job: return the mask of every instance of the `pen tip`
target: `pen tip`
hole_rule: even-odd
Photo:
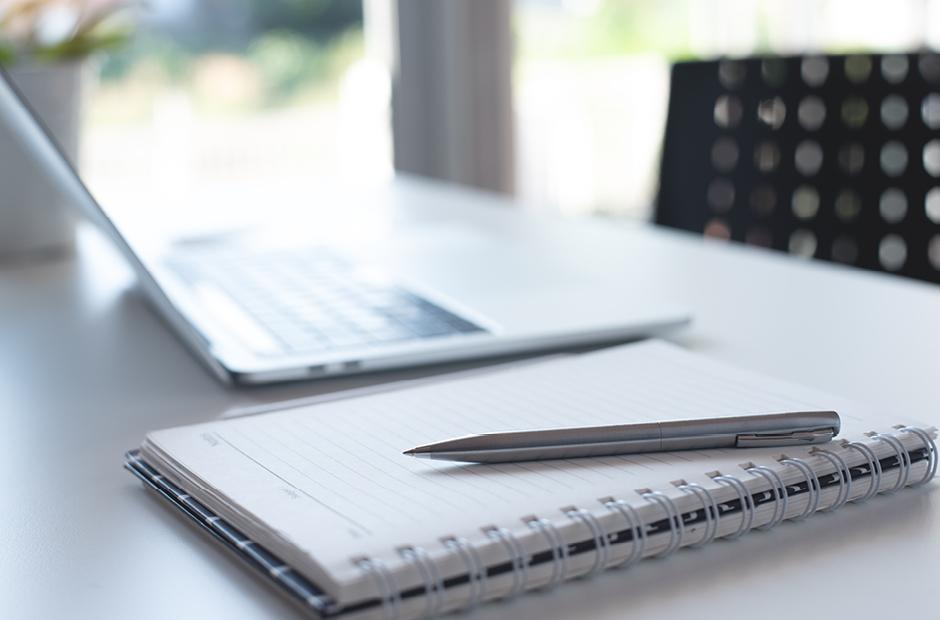
[[[411,449],[404,451],[403,454],[409,456],[421,459],[430,459],[431,457],[427,446],[418,446]]]

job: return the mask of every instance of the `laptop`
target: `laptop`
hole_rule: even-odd
[[[432,183],[402,178],[371,192],[308,196],[303,184],[285,193],[284,185],[254,197],[229,186],[227,195],[169,197],[174,184],[170,174],[154,187],[138,187],[124,199],[91,191],[5,73],[0,70],[0,119],[15,136],[17,151],[28,157],[111,239],[135,271],[141,289],[152,305],[201,361],[226,383],[251,384],[324,377],[629,340],[680,326],[690,320],[687,311],[658,302],[645,292],[641,277],[600,287],[593,278],[604,265],[591,264],[588,269],[569,256],[563,238],[538,225],[540,218],[514,212],[489,195],[457,192]],[[194,210],[174,208],[182,201],[217,205],[239,199],[254,216],[249,226],[233,227],[232,217],[204,218]],[[335,217],[310,217],[311,210],[293,209],[288,216],[274,215],[280,203],[308,203],[312,197],[323,206],[315,213],[332,213]]]

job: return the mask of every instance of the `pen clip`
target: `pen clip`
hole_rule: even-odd
[[[829,442],[836,434],[835,429],[831,428],[778,432],[772,432],[737,434],[736,439],[736,447],[740,448],[808,445]]]

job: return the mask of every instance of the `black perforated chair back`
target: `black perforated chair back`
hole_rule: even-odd
[[[820,259],[836,261],[940,283],[940,54],[796,56],[676,63],[673,68],[655,221],[659,224]]]

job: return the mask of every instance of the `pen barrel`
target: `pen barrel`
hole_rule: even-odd
[[[781,434],[813,430],[823,428],[831,428],[834,436],[839,433],[841,420],[835,411],[805,411],[702,419],[659,422],[663,439],[690,439],[709,436],[720,437],[730,435],[734,436],[744,434]]]
[[[486,463],[575,458],[667,451],[781,445],[804,445],[829,439],[839,432],[839,415],[830,411],[811,411],[718,418],[699,419],[620,425],[528,431],[515,431],[468,436],[442,442],[416,449],[412,454],[423,458]],[[823,436],[802,437],[801,433],[826,429],[831,432]],[[747,444],[738,440],[747,437]]]
[[[704,419],[661,422],[662,440],[662,451],[718,448],[805,445],[827,441],[839,433],[841,420],[835,411],[806,411]],[[813,434],[825,428],[829,433]]]

